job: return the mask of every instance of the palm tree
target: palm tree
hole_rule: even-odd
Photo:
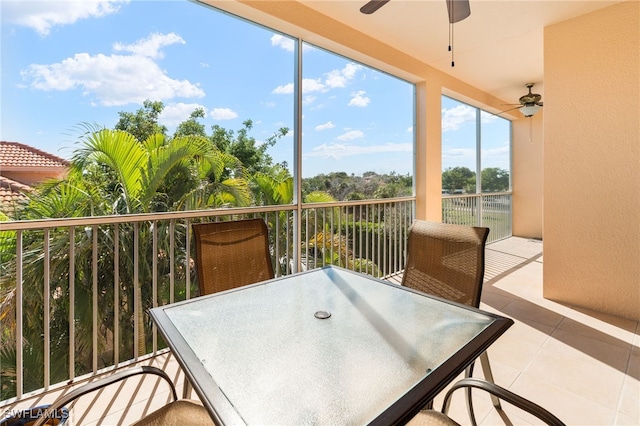
[[[192,207],[215,207],[223,204],[246,205],[250,202],[250,191],[239,162],[231,156],[220,152],[203,136],[183,136],[168,140],[161,134],[154,134],[140,142],[128,132],[108,129],[90,130],[81,139],[80,148],[74,153],[69,174],[65,179],[46,183],[34,193],[22,214],[24,219],[95,216],[106,216],[116,214],[146,213]],[[94,269],[91,260],[96,256],[100,300],[98,316],[99,338],[98,354],[105,364],[118,360],[109,359],[109,349],[113,349],[113,314],[118,314],[122,325],[120,354],[125,359],[147,352],[150,340],[147,336],[151,325],[148,316],[138,318],[139,351],[134,355],[132,345],[135,304],[139,313],[153,304],[152,295],[153,257],[157,258],[160,288],[168,287],[169,259],[168,227],[154,222],[91,227],[84,229],[52,229],[48,231],[50,260],[49,276],[51,291],[51,337],[52,382],[63,381],[68,377],[69,311],[69,262],[70,244],[74,245],[75,330],[77,354],[75,370],[79,375],[91,371],[93,322],[92,306]],[[42,387],[42,365],[43,343],[41,335],[44,326],[42,285],[44,277],[44,235],[42,231],[24,231],[23,236],[23,298],[25,317],[24,360],[34,363],[28,367],[34,379],[25,384],[25,391]],[[15,376],[15,339],[8,338],[15,328],[15,314],[10,315],[12,302],[1,302],[0,321],[2,328],[0,351],[3,378]],[[15,271],[5,270],[0,278],[3,300],[11,300],[16,288]],[[15,235],[12,249],[9,238],[0,239],[0,254],[5,265],[15,265]],[[114,277],[114,239],[117,232],[119,239],[118,249],[120,277]],[[159,236],[158,253],[153,253],[151,241],[154,225]],[[16,389],[4,380],[1,384],[4,399]],[[113,306],[114,281],[119,283],[119,306]],[[136,254],[139,280],[134,283],[133,274]],[[215,180],[223,175],[222,170],[233,176],[223,180]],[[187,249],[179,244],[177,250],[184,256]],[[139,253],[133,254],[134,240],[138,243]],[[97,253],[93,252],[94,241],[98,247]],[[178,273],[189,274],[188,268]]]

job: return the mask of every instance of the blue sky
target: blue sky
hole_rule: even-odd
[[[294,65],[293,40],[286,36],[189,1],[138,1],[115,0],[73,2],[0,0],[2,20],[2,43],[1,140],[21,142],[69,159],[79,136],[81,122],[113,128],[119,118],[118,111],[136,112],[146,99],[164,102],[165,108],[159,120],[171,131],[197,107],[205,108],[206,118],[202,121],[208,132],[213,124],[237,131],[248,118],[254,122],[251,135],[261,142],[283,127],[293,128],[293,95]],[[302,148],[304,177],[336,171],[360,174],[367,171],[413,173],[413,85],[313,46],[303,45],[303,105]],[[475,154],[473,138],[475,113],[473,108],[444,100],[443,105],[443,168],[450,164],[473,167]],[[508,169],[508,150],[505,158],[504,149],[509,137],[503,130],[491,131],[493,119],[487,116],[487,127],[483,131],[483,157]],[[269,150],[275,161],[293,164],[293,135],[293,131]]]

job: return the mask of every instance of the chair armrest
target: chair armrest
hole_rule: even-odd
[[[139,367],[128,368],[86,384],[75,389],[68,393],[61,396],[48,407],[43,413],[42,417],[35,422],[32,426],[42,426],[47,419],[53,415],[60,409],[79,397],[110,385],[136,375],[147,374],[153,374],[159,376],[169,383],[172,393],[174,402],[178,399],[174,384],[166,373],[158,368],[150,366],[137,366]]]
[[[563,422],[554,415],[542,407],[506,389],[487,381],[475,378],[465,378],[455,383],[445,396],[443,404],[442,413],[447,414],[450,404],[450,399],[454,391],[461,388],[477,388],[485,391],[497,397],[502,400],[515,406],[535,416],[547,424],[553,426],[566,426]]]

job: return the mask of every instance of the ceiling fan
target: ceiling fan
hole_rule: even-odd
[[[520,97],[518,104],[505,104],[508,105],[514,105],[514,107],[501,112],[502,113],[510,111],[515,109],[519,109],[525,117],[530,117],[537,113],[543,106],[543,102],[541,100],[541,95],[532,92],[532,88],[534,85],[534,83],[528,83],[524,86],[528,88],[528,93]]]
[[[452,24],[460,21],[466,18],[470,15],[470,11],[469,0],[444,0],[446,1],[449,18],[449,23]],[[371,14],[375,12],[391,0],[370,0],[360,8],[360,11],[365,14]]]

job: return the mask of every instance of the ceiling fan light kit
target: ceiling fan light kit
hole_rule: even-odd
[[[531,117],[537,113],[543,106],[543,102],[541,100],[541,95],[532,92],[532,88],[534,85],[534,83],[528,83],[524,86],[528,88],[528,93],[520,97],[518,104],[504,104],[507,105],[515,105],[514,107],[498,113],[501,114],[515,109],[519,109],[522,114],[526,117]]]
[[[520,97],[519,102],[523,106],[519,108],[525,117],[531,117],[540,110],[543,105],[541,101],[541,95],[533,93],[531,89],[534,85],[534,83],[528,83],[524,86],[528,88],[528,93]]]
[[[532,105],[526,105],[519,108],[520,112],[526,117],[530,117],[536,114],[541,108],[539,105],[534,104]]]

